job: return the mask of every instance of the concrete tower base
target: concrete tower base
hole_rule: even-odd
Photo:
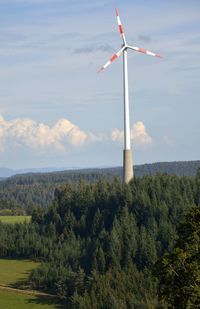
[[[133,177],[133,168],[132,157],[132,153],[131,149],[124,149],[123,154],[123,182],[127,184]]]

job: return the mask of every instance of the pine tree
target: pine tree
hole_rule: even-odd
[[[185,218],[185,221],[179,226],[179,237],[173,251],[164,255],[162,259],[157,263],[155,273],[159,280],[159,289],[160,297],[163,297],[171,307],[183,309],[188,308],[198,308],[200,301],[200,207],[193,207],[188,213]]]

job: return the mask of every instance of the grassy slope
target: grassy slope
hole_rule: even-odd
[[[40,264],[38,263],[27,260],[16,260],[4,259],[0,259],[0,283],[2,284],[11,285],[16,283],[27,279],[29,274],[32,269],[37,267]]]
[[[0,291],[0,308],[3,309],[58,309],[62,308],[60,306],[53,303],[52,299],[47,297],[41,296],[34,296],[19,294],[14,292]]]
[[[62,307],[57,304],[55,299],[51,297],[40,295],[27,295],[19,291],[11,291],[4,290],[4,287],[1,287],[1,284],[8,286],[20,287],[21,284],[27,279],[30,272],[33,268],[37,267],[39,263],[37,263],[27,260],[20,260],[0,259],[0,308],[3,309],[58,309]]]
[[[3,223],[11,224],[18,223],[24,223],[26,220],[26,222],[30,222],[31,218],[31,216],[0,216],[0,221]]]

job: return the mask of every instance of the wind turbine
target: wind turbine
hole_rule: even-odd
[[[123,53],[123,77],[124,99],[124,140],[123,163],[123,181],[124,183],[128,183],[133,177],[133,172],[132,155],[130,137],[130,126],[129,105],[129,101],[128,78],[128,72],[127,55],[127,51],[128,49],[156,57],[162,58],[161,57],[161,56],[145,49],[129,45],[127,43],[124,31],[123,32],[123,28],[119,15],[118,11],[116,8],[116,13],[119,31],[123,41],[122,48],[110,58],[110,60],[98,71],[102,71],[105,69]]]

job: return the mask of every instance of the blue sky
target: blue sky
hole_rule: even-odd
[[[118,31],[114,7],[118,7],[128,42],[133,45],[146,48],[162,55],[163,60],[130,51],[128,56],[132,147],[136,164],[160,161],[191,160],[199,159],[200,149],[200,97],[199,93],[200,77],[200,4],[199,0],[183,1],[146,1],[122,1],[104,0],[100,1],[60,0],[0,0],[0,165],[15,168],[56,166],[57,167],[77,167],[122,165],[123,131],[122,58],[118,59],[102,74],[97,74],[98,69],[109,59],[114,52],[120,50],[121,40]]]

